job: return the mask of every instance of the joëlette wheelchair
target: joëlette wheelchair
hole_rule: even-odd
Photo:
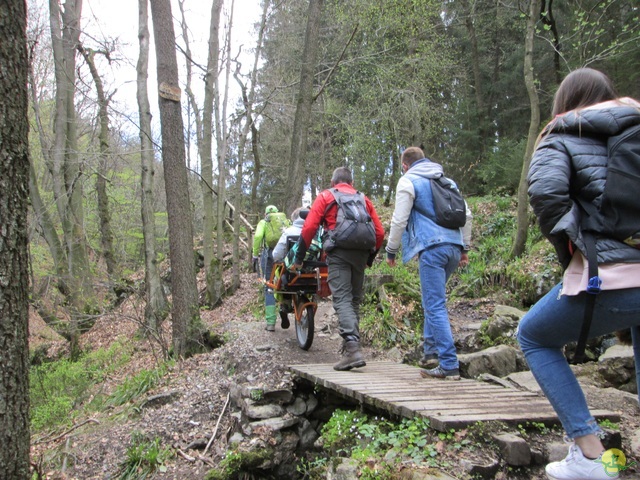
[[[300,348],[307,350],[311,347],[314,337],[314,318],[317,307],[317,297],[325,298],[331,295],[327,280],[328,270],[324,252],[319,251],[316,259],[305,259],[299,272],[288,270],[287,266],[291,264],[292,255],[288,255],[283,262],[274,262],[271,277],[266,284],[268,288],[272,288],[275,296],[280,305],[279,311],[281,319],[288,319],[288,314],[293,313],[295,317],[295,327],[296,335]],[[289,236],[286,241],[289,253],[298,240],[298,236]]]

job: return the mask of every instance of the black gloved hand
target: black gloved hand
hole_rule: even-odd
[[[369,257],[368,257],[366,265],[369,267],[372,267],[374,261],[378,253],[378,250],[373,251],[375,252],[370,253]]]
[[[256,273],[258,272],[259,262],[259,257],[255,256],[253,257],[252,258],[252,262],[253,272]]]

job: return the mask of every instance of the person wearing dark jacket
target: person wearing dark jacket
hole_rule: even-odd
[[[343,339],[342,358],[333,368],[338,371],[362,367],[366,365],[361,352],[359,325],[359,309],[363,296],[363,287],[365,268],[371,265],[384,239],[384,228],[371,201],[365,196],[366,208],[375,228],[375,247],[371,250],[346,249],[337,247],[327,252],[328,274],[328,282],[332,295],[333,304],[338,316],[340,334]],[[323,190],[314,201],[302,229],[298,243],[296,257],[292,268],[300,269],[307,250],[320,226],[324,227],[325,233],[329,234],[335,228],[338,209],[334,195],[328,190]],[[331,187],[345,193],[353,194],[357,192],[352,185],[353,179],[351,171],[345,167],[340,167],[334,170],[331,182]]]
[[[608,153],[607,140],[640,124],[640,103],[630,98],[618,98],[608,76],[596,70],[583,68],[570,73],[562,82],[554,98],[553,119],[542,131],[533,155],[528,175],[528,194],[542,232],[553,245],[565,270],[563,280],[531,308],[519,325],[517,337],[533,374],[558,416],[572,444],[566,459],[546,465],[548,479],[563,480],[589,479],[598,480],[618,478],[618,471],[624,468],[615,449],[605,451],[601,439],[602,431],[589,411],[584,394],[563,353],[563,346],[579,338],[584,318],[589,275],[586,249],[581,221],[586,213],[581,205],[600,206],[607,174]],[[598,269],[602,291],[596,295],[589,338],[631,327],[634,332],[640,324],[640,249],[595,231]]]

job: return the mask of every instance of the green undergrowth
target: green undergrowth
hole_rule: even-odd
[[[65,358],[31,367],[30,374],[31,425],[33,433],[69,426],[78,418],[113,406],[120,406],[140,398],[148,391],[159,384],[168,371],[169,363],[162,363],[152,369],[143,370],[128,378],[117,386],[114,392],[110,394],[104,391],[105,381],[129,363],[133,354],[133,345],[119,341],[114,343],[107,349],[100,349],[83,354],[75,361]]]
[[[148,439],[146,436],[137,432],[133,432],[130,443],[126,451],[124,460],[121,462],[116,479],[121,480],[141,480],[147,478],[152,478],[156,472],[163,473],[167,471],[166,462],[174,456],[172,448],[161,446],[161,442],[159,438]]]
[[[116,342],[107,349],[100,349],[81,355],[77,361],[62,359],[31,367],[30,374],[31,425],[34,432],[42,430],[71,424],[80,413],[99,410],[104,406],[107,396],[97,388],[105,379],[131,360],[132,347],[120,342]]]
[[[145,393],[154,388],[161,383],[163,378],[168,372],[168,364],[160,364],[155,368],[142,370],[132,377],[129,378],[119,385],[107,401],[114,406],[119,406],[142,397]]]
[[[339,409],[335,411],[329,421],[322,427],[321,436],[324,453],[332,458],[339,457],[351,458],[357,462],[360,479],[393,479],[403,465],[412,464],[425,467],[451,468],[455,459],[462,451],[473,451],[480,447],[476,439],[467,430],[439,432],[431,428],[428,420],[424,418],[403,419],[396,422],[382,417],[370,415],[359,411]],[[307,469],[303,473],[309,478],[324,478],[323,473],[327,467],[327,462],[323,462],[320,458],[306,461],[301,465]]]
[[[513,427],[501,422],[479,422],[462,429],[450,429],[444,432],[433,429],[426,418],[392,420],[354,410],[336,410],[328,422],[322,427],[321,434],[323,452],[314,458],[308,458],[300,463],[298,470],[306,478],[317,480],[327,478],[327,470],[336,465],[339,458],[348,458],[356,463],[358,479],[375,480],[391,480],[410,477],[405,473],[407,468],[434,468],[447,472],[459,468],[459,458],[486,458],[500,455],[498,446],[493,439],[495,435],[511,431]],[[563,431],[557,425],[549,426],[542,422],[526,422],[517,426],[520,436],[533,442],[548,441],[550,436],[560,439]],[[514,478],[528,478],[526,471],[514,469]]]
[[[496,297],[503,303],[518,307],[528,307],[543,295],[560,280],[561,271],[554,250],[548,241],[541,235],[533,214],[529,215],[528,235],[524,254],[518,258],[512,258],[512,248],[517,226],[516,199],[510,196],[491,196],[468,199],[473,215],[472,249],[469,253],[469,266],[455,272],[449,283],[452,297],[465,298]]]
[[[375,277],[389,277],[393,280],[366,293],[360,312],[361,316],[360,326],[361,334],[364,340],[379,348],[387,349],[397,345],[406,346],[416,345],[420,342],[423,316],[422,312],[420,287],[416,261],[405,264],[398,262],[394,268],[389,267],[385,262],[378,262],[368,271],[368,275]]]
[[[274,450],[270,448],[261,448],[248,451],[242,451],[234,450],[228,451],[220,462],[217,468],[211,469],[205,476],[205,480],[233,480],[240,479],[265,478],[264,473],[259,467],[274,456]]]

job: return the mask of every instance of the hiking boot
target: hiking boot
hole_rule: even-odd
[[[265,328],[266,331],[273,332],[275,331],[275,325],[273,324],[267,324]]]
[[[281,328],[284,329],[288,329],[290,326],[290,322],[288,316],[291,311],[291,307],[290,306],[285,304],[281,304],[280,306],[279,313],[281,320]]]
[[[438,364],[438,356],[435,352],[430,354],[423,354],[422,358],[418,361],[419,366],[428,369],[434,368],[439,365]]]
[[[293,307],[290,301],[283,301],[279,306],[280,313],[293,313]]]
[[[611,466],[606,462],[603,463],[602,454],[596,459],[589,459],[584,456],[580,448],[574,444],[569,448],[569,452],[566,458],[561,461],[549,463],[546,467],[546,474],[548,479],[553,480],[602,480],[615,479],[619,478],[617,471],[617,466]]]
[[[339,371],[346,371],[355,368],[363,367],[367,364],[362,357],[360,343],[359,341],[345,341],[341,349],[342,359],[338,363],[333,366],[333,369]]]
[[[460,380],[459,369],[444,370],[440,365],[432,369],[420,369],[420,375],[424,378],[435,378],[447,380]]]

